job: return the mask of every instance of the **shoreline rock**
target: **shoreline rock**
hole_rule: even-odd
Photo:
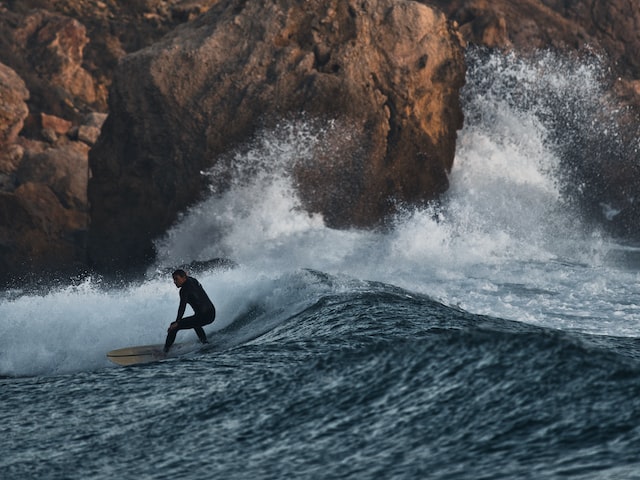
[[[7,5],[0,1],[0,267],[5,274],[2,283],[11,282],[11,278],[24,278],[39,274],[79,273],[87,270],[86,240],[89,223],[87,193],[89,148],[96,142],[106,117],[107,93],[113,71],[119,59],[130,52],[152,43],[174,27],[199,11],[203,11],[216,0],[193,2],[150,0],[143,2],[89,2],[81,0],[25,0]],[[189,12],[173,14],[168,7],[179,3],[192,3]],[[147,8],[159,13],[149,18]]]
[[[349,124],[353,141],[349,151],[333,151],[331,159],[317,157],[313,165],[298,171],[298,188],[308,210],[322,213],[331,227],[373,227],[393,212],[394,202],[419,203],[434,199],[448,188],[447,174],[453,162],[457,129],[463,125],[458,93],[464,82],[465,68],[461,43],[442,12],[412,1],[382,0],[331,2],[313,0],[304,3],[288,0],[269,2],[223,2],[149,47],[124,58],[114,76],[109,114],[101,137],[89,156],[93,175],[89,185],[92,221],[89,245],[90,262],[100,268],[124,267],[147,262],[154,256],[152,241],[174,223],[178,215],[206,193],[209,180],[199,173],[213,166],[218,157],[272,122],[305,113],[312,118],[331,118]]]
[[[203,29],[202,16],[213,10],[223,11],[225,2],[218,0],[138,0],[130,2],[71,0],[22,0],[18,2],[0,2],[0,196],[0,262],[7,276],[33,271],[87,268],[89,206],[78,204],[78,194],[57,196],[54,179],[20,180],[17,174],[24,159],[42,158],[43,164],[57,163],[62,155],[74,158],[91,147],[105,149],[104,140],[98,136],[108,110],[107,97],[119,61],[139,50],[156,44],[167,33],[171,39],[183,34],[178,26],[188,21],[186,31],[196,23]],[[268,104],[270,96],[278,99],[274,113],[293,111],[291,106],[318,91],[332,91],[326,106],[317,101],[315,112],[331,115],[360,108],[342,100],[367,83],[387,120],[387,129],[369,130],[382,116],[352,122],[361,142],[332,164],[333,151],[319,152],[315,168],[299,168],[296,173],[305,192],[322,181],[338,187],[303,196],[307,210],[323,212],[332,226],[369,225],[392,207],[393,199],[371,202],[370,191],[422,203],[446,188],[446,173],[451,164],[434,158],[415,157],[414,167],[424,161],[437,167],[423,178],[380,174],[384,169],[410,171],[412,162],[385,164],[385,156],[375,157],[375,150],[385,143],[397,146],[391,157],[411,156],[402,146],[409,133],[405,117],[417,114],[421,107],[395,99],[393,91],[379,88],[385,82],[394,83],[393,78],[360,78],[359,88],[335,81],[349,63],[347,57],[363,54],[368,62],[370,44],[350,45],[356,22],[349,21],[348,2],[325,2],[326,10],[313,21],[299,23],[300,13],[278,22],[278,32],[260,25],[260,14],[228,28],[273,31],[272,42],[294,59],[292,72],[279,71],[254,61],[265,77],[264,85],[234,99],[247,127],[234,130],[223,121],[224,129],[208,128],[202,135],[206,148],[184,149],[181,162],[187,174],[195,177],[206,163],[187,161],[200,151],[217,152],[245,140],[253,121],[247,112],[254,98]],[[621,143],[632,145],[637,139],[637,127],[640,110],[640,58],[635,53],[640,48],[639,11],[627,0],[606,2],[545,0],[453,0],[424,0],[427,9],[437,4],[453,23],[440,33],[446,39],[453,33],[471,44],[525,54],[533,48],[552,48],[570,55],[602,55],[610,61],[611,98],[620,102]],[[589,196],[582,199],[585,208],[597,220],[604,205],[619,213],[610,221],[601,218],[615,233],[640,240],[640,203],[634,200],[640,184],[633,158],[623,150],[613,163],[604,166],[599,158],[588,159],[583,170]],[[144,245],[135,256],[136,262],[154,257],[148,239],[164,229],[198,194],[178,193],[159,222],[131,224],[137,232],[125,234],[124,245]],[[144,162],[154,163],[173,147],[154,133],[159,140],[152,155],[138,151],[138,139],[129,138],[132,177],[125,181],[130,189],[148,188]],[[37,218],[38,211],[23,203],[30,199],[40,205],[43,198],[52,200],[51,218],[61,221],[59,227]],[[114,237],[127,222],[108,222],[109,214],[120,215],[113,205],[99,205],[105,217],[96,222]],[[125,139],[133,136],[145,139],[146,131],[125,128],[129,118],[119,117],[120,126],[106,122],[105,135],[117,130]],[[170,192],[178,185],[169,173],[157,171],[158,192]],[[413,54],[411,42],[390,47],[391,61]],[[295,76],[313,69],[317,72],[288,99]],[[214,73],[221,78],[248,61],[248,53]],[[86,180],[91,175],[87,164],[76,163],[74,186]],[[123,201],[141,201],[138,195],[115,188],[102,190],[108,204],[108,194],[124,194]],[[189,87],[187,75],[162,80],[167,88]],[[180,50],[187,54],[198,51],[196,33],[184,39],[194,47]],[[367,170],[353,160],[364,154],[374,157]],[[104,159],[105,165],[92,172],[102,176],[100,168],[117,169],[117,159]],[[151,103],[146,111],[174,120],[174,111],[154,111]],[[187,121],[186,130],[198,130],[198,122],[210,114]],[[415,65],[428,64],[428,55],[411,58]],[[351,3],[351,9],[375,6],[376,2]],[[241,50],[248,38],[238,37],[234,48]],[[135,117],[141,113],[131,113],[138,126],[150,120]],[[421,193],[427,177],[437,179]],[[456,147],[447,141],[442,142],[442,151]],[[358,172],[353,178],[340,172],[351,169]],[[215,110],[217,103],[211,100],[208,108]],[[101,255],[96,245],[91,256]],[[193,186],[199,192],[206,182]],[[181,64],[189,69],[189,57]],[[163,71],[153,73],[161,80]]]

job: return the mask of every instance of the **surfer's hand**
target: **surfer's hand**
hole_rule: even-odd
[[[175,321],[171,323],[168,329],[168,333],[169,332],[176,329],[178,327],[178,323],[179,322]]]

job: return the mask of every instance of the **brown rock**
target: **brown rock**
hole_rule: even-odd
[[[0,150],[0,173],[10,174],[14,173],[17,169],[22,159],[24,154],[24,148],[17,144],[13,144]]]
[[[99,137],[101,130],[97,127],[84,125],[80,125],[77,131],[77,139],[89,145],[94,145]]]
[[[605,52],[615,70],[622,75],[640,78],[640,28],[640,10],[633,0],[576,0],[569,2],[565,0],[476,0],[428,0],[444,10],[450,18],[458,23],[465,38],[469,43],[491,47],[508,48],[513,47],[521,52],[533,49],[557,48],[565,51],[590,50]]]
[[[86,34],[86,28],[76,20],[68,17],[40,10],[27,16],[23,21],[21,27],[14,32],[14,39],[28,55],[29,62],[42,77],[46,76],[51,85],[65,91],[71,96],[89,104],[95,102],[97,98],[95,85],[92,77],[82,66],[84,49],[89,40]]]
[[[20,275],[28,272],[48,270],[54,271],[71,270],[84,262],[84,245],[82,241],[87,223],[87,215],[81,212],[65,209],[59,202],[57,197],[48,186],[35,183],[26,183],[17,188],[13,193],[0,192],[0,251],[12,253],[0,255],[0,266],[5,276],[4,281],[11,275]]]
[[[107,117],[107,114],[98,112],[91,112],[85,116],[82,123],[84,125],[101,129]]]
[[[42,142],[24,141],[20,149],[22,157],[13,173],[9,177],[12,188],[0,192],[0,267],[4,273],[3,284],[12,276],[17,276],[36,271],[77,271],[85,261],[86,247],[85,243],[88,220],[86,190],[88,175],[87,161],[88,147],[82,143],[72,142],[50,149]]]
[[[578,49],[585,48],[591,39],[581,25],[566,18],[558,12],[548,7],[543,0],[521,0],[517,2],[510,0],[431,0],[444,10],[452,20],[456,21],[466,41],[472,44],[505,49],[514,48],[522,52],[543,48]]]
[[[28,114],[28,109],[25,101],[29,98],[29,93],[23,80],[12,69],[1,63],[0,64],[0,150],[4,146],[13,143],[16,139],[18,134],[23,127],[23,123]]]
[[[298,173],[302,196],[310,210],[321,211],[333,226],[374,226],[392,211],[393,200],[422,203],[447,189],[447,173],[453,161],[456,133],[463,120],[457,94],[465,79],[461,45],[442,14],[417,2],[382,0],[330,2],[280,0],[273,2],[221,2],[204,15],[178,29],[157,44],[124,58],[115,76],[110,99],[110,113],[101,138],[91,153],[92,179],[88,188],[92,206],[91,257],[97,265],[139,263],[153,256],[151,240],[174,222],[178,213],[202,196],[208,180],[199,173],[213,165],[220,154],[247,138],[259,126],[304,111],[315,117],[335,117],[347,124],[353,139],[346,150],[334,150],[330,164],[319,154],[315,165]],[[335,186],[334,179],[349,177]]]
[[[561,0],[544,0],[545,4],[584,30],[592,43],[594,39],[607,53],[617,71],[622,75],[640,78],[640,30],[640,8],[635,0],[584,0],[568,2]]]
[[[66,135],[72,127],[72,123],[68,121],[53,115],[49,115],[42,113],[39,114],[41,126],[43,129],[47,129],[52,130],[55,134],[60,135]]]
[[[88,155],[89,147],[82,142],[69,142],[69,143],[32,154],[27,153],[21,163],[16,173],[16,179],[19,184],[33,183],[48,185],[58,198],[58,201],[64,208],[87,212]]]
[[[126,51],[133,51],[152,43],[183,20],[169,9],[183,0],[149,0],[129,2],[93,2],[70,0],[21,0],[17,2],[0,2],[0,267],[5,281],[10,274],[45,268],[65,270],[69,264],[84,262],[85,234],[88,221],[86,198],[88,145],[68,140],[73,134],[89,144],[95,141],[106,115],[91,110],[106,111],[107,86],[111,83],[112,70]],[[203,0],[200,6],[187,1],[191,16],[218,0]],[[28,106],[33,114],[26,120]],[[76,124],[70,129],[67,120]],[[50,143],[39,141],[46,138]]]

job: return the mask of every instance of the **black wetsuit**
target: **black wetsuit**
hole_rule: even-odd
[[[178,327],[170,331],[167,335],[165,346],[165,352],[169,349],[174,342],[178,331],[193,328],[196,332],[201,342],[206,344],[207,340],[206,334],[202,327],[213,322],[215,318],[215,307],[199,282],[194,277],[188,277],[180,289],[180,303],[176,320]],[[194,315],[188,317],[182,318],[188,303],[194,311]]]

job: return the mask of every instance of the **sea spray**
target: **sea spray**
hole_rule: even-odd
[[[157,265],[173,265],[212,258],[230,258],[234,261],[253,263],[261,258],[282,258],[284,253],[282,249],[290,238],[307,235],[324,227],[321,216],[305,212],[296,191],[293,170],[297,164],[310,160],[314,150],[321,141],[322,129],[315,122],[293,121],[286,122],[272,130],[260,132],[251,142],[221,159],[207,174],[212,179],[211,194],[208,199],[191,209],[174,228],[156,242]]]
[[[640,185],[640,170],[637,163],[640,141],[638,134],[638,118],[629,107],[620,103],[613,94],[611,73],[606,67],[606,60],[594,55],[578,58],[559,55],[548,51],[538,51],[525,58],[513,54],[491,54],[481,49],[471,49],[467,56],[469,68],[467,83],[462,93],[465,106],[466,126],[481,127],[497,139],[500,131],[491,124],[503,123],[505,111],[521,119],[515,122],[522,124],[522,117],[530,123],[536,123],[545,147],[557,157],[551,177],[555,178],[562,193],[563,206],[572,210],[571,215],[581,215],[581,222],[590,229],[599,226],[618,235],[633,236],[638,230],[633,219],[638,217],[634,196]],[[527,135],[515,135],[509,141],[526,141]]]
[[[476,252],[483,242],[489,247],[481,250],[480,261],[491,261],[491,256],[524,258],[526,251],[535,260],[575,253],[575,239],[588,242],[600,235],[599,231],[586,229],[567,186],[568,178],[558,144],[560,136],[558,116],[569,117],[572,109],[581,109],[602,93],[601,78],[597,65],[574,63],[549,53],[528,60],[509,55],[488,55],[477,52],[470,59],[469,79],[463,92],[466,122],[459,136],[456,159],[450,177],[451,188],[438,205],[424,208],[405,208],[395,220],[395,230],[424,228],[423,239],[415,238],[416,243],[433,244],[432,238],[438,238],[435,254],[440,256],[448,252],[439,250],[461,245],[460,253],[471,244]],[[156,243],[159,264],[172,264],[226,256],[241,263],[263,263],[278,268],[308,267],[326,269],[348,270],[350,259],[357,262],[379,251],[379,264],[385,265],[386,252],[402,250],[390,244],[398,237],[395,233],[327,229],[320,215],[305,212],[296,187],[294,169],[302,163],[312,162],[314,149],[326,148],[327,131],[341,127],[332,122],[301,120],[282,124],[277,129],[260,132],[252,142],[225,158],[211,174],[215,186],[209,199],[189,211],[178,224]],[[214,182],[217,178],[226,178],[224,189]],[[592,258],[591,245],[586,245],[586,256]],[[425,247],[405,245],[404,250]],[[584,112],[575,115],[581,121]]]
[[[296,162],[310,161],[321,136],[322,127],[301,123],[261,133],[235,161],[241,167],[231,187],[223,193],[214,192],[209,200],[186,215],[184,221],[156,244],[162,261],[180,258],[203,258],[224,255],[259,272],[281,272],[304,268],[386,282],[431,295],[447,304],[459,305],[471,311],[540,323],[559,323],[591,329],[590,319],[574,322],[569,312],[564,320],[565,302],[591,302],[592,290],[602,284],[598,279],[609,268],[603,264],[612,245],[601,231],[584,220],[570,184],[573,178],[561,147],[566,144],[559,118],[572,119],[571,129],[584,120],[584,106],[601,102],[602,84],[601,67],[596,63],[582,63],[545,52],[531,59],[475,52],[471,54],[467,85],[464,90],[465,126],[459,135],[456,159],[450,177],[451,187],[438,204],[420,208],[404,207],[388,231],[334,230],[326,227],[321,216],[304,213],[292,173]],[[188,233],[190,224],[213,225],[221,237],[217,243]],[[582,289],[565,280],[565,276],[583,275],[586,284],[593,275],[592,284]],[[532,300],[541,306],[531,314]],[[594,314],[595,318],[608,314],[603,310]],[[623,280],[613,273],[614,284]]]

